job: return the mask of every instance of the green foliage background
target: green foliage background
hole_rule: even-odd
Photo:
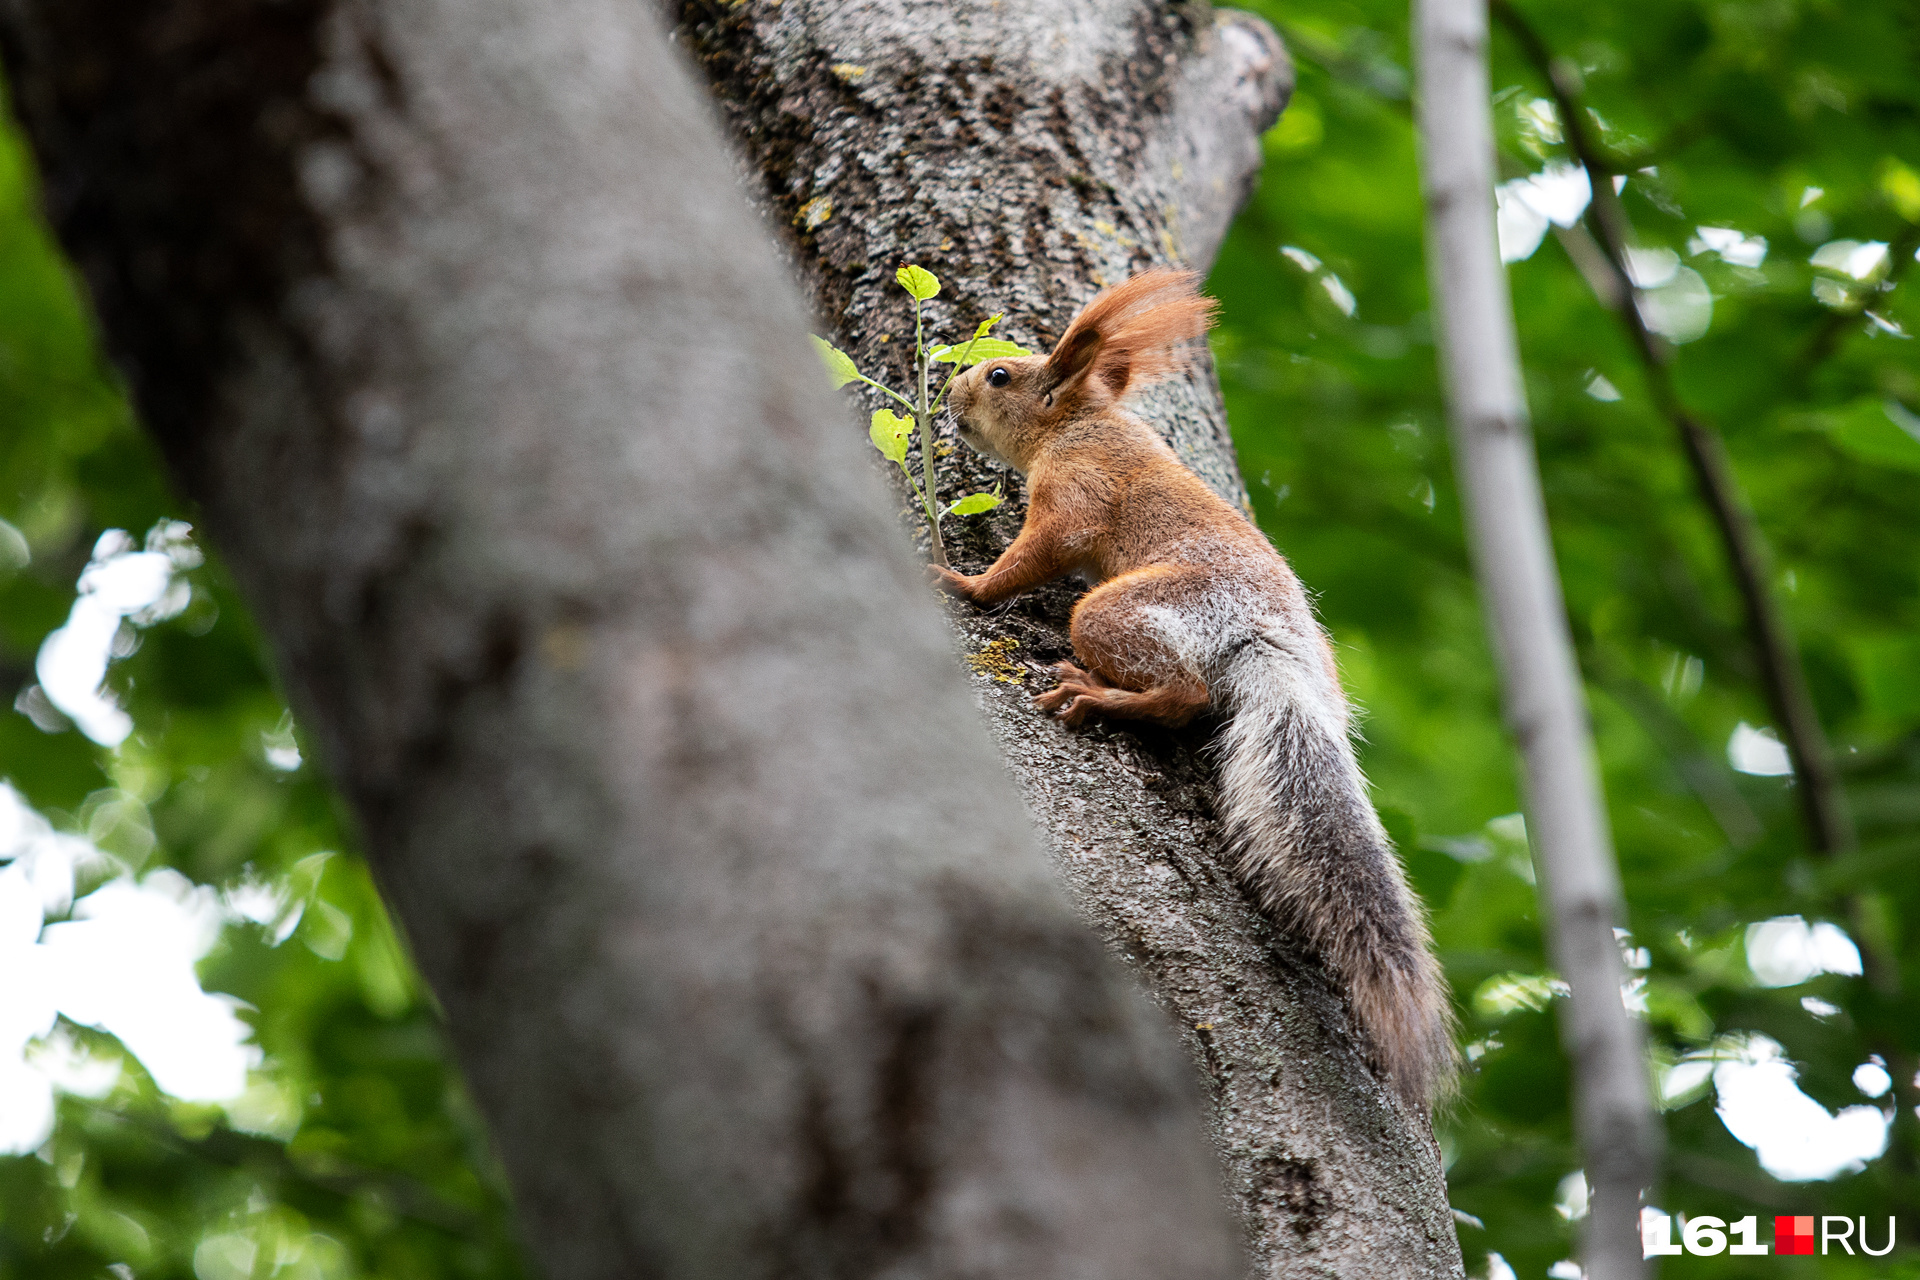
[[[352,852],[330,792],[308,766],[287,773],[268,764],[264,749],[285,716],[259,639],[217,563],[192,571],[193,602],[178,618],[144,630],[138,652],[115,666],[111,681],[138,728],[116,753],[99,749],[75,730],[48,735],[10,707],[0,711],[0,775],[45,815],[145,871],[167,864],[205,885],[284,880],[310,896],[299,926],[282,946],[254,926],[232,926],[199,968],[203,987],[245,999],[267,1062],[245,1100],[230,1108],[178,1102],[158,1092],[134,1060],[106,1098],[62,1097],[55,1135],[37,1156],[0,1157],[0,1280],[101,1280],[117,1264],[142,1280],[340,1280],[367,1275],[409,1280],[510,1280],[523,1274],[502,1182],[451,1061],[436,1012],[395,938],[364,864]],[[118,526],[137,535],[181,509],[97,347],[70,274],[40,221],[30,159],[10,122],[0,136],[0,515],[26,537],[33,560],[19,572],[0,557],[0,687],[9,699],[33,682],[33,660],[44,637],[67,620],[77,578],[100,531]],[[102,1032],[80,1032],[102,1052],[116,1051]]]
[[[1814,858],[1786,781],[1733,773],[1725,749],[1736,723],[1770,723],[1726,561],[1673,431],[1651,408],[1634,351],[1553,235],[1509,272],[1555,543],[1589,694],[1635,943],[1648,949],[1648,1032],[1667,1062],[1734,1032],[1771,1035],[1800,1067],[1800,1087],[1830,1109],[1865,1103],[1850,1074],[1877,1051],[1910,1081],[1920,1040],[1920,881],[1920,442],[1893,427],[1885,402],[1920,410],[1917,345],[1816,301],[1813,249],[1834,238],[1889,242],[1911,259],[1920,199],[1901,176],[1920,168],[1920,10],[1904,3],[1608,1],[1577,6],[1523,5],[1555,52],[1578,63],[1610,148],[1637,161],[1622,197],[1642,246],[1671,248],[1716,294],[1710,331],[1674,356],[1681,395],[1724,433],[1778,562],[1774,586],[1799,634],[1821,715],[1838,749],[1862,835],[1861,852],[1840,862]],[[1444,1132],[1453,1204],[1487,1224],[1461,1233],[1471,1272],[1494,1249],[1524,1278],[1569,1255],[1569,1225],[1551,1208],[1557,1182],[1578,1166],[1551,1008],[1500,1013],[1474,995],[1499,975],[1549,972],[1512,814],[1520,805],[1462,534],[1430,334],[1404,5],[1370,0],[1254,4],[1285,33],[1299,63],[1299,94],[1267,142],[1268,169],[1212,277],[1227,317],[1214,344],[1258,518],[1316,593],[1367,721],[1364,762],[1435,921],[1470,1040],[1486,1047]],[[1769,1177],[1715,1117],[1711,1093],[1682,1096],[1667,1116],[1668,1176],[1655,1201],[1671,1214],[1760,1215],[1763,1241],[1774,1213],[1905,1214],[1906,1259],[1669,1259],[1668,1275],[1918,1274],[1915,1092],[1906,1087],[1890,1153],[1833,1182],[1785,1185]],[[1759,988],[1745,970],[1744,924],[1790,914],[1839,923],[1885,971],[1884,985],[1830,975],[1779,991]],[[1568,155],[1527,125],[1523,109],[1547,89],[1503,32],[1492,50],[1503,173],[1518,177]],[[1767,238],[1763,267],[1742,269],[1687,249],[1701,224]],[[1906,284],[1871,297],[1872,310],[1914,334],[1920,327],[1910,260]],[[1356,299],[1349,317],[1324,282],[1331,270]],[[1278,249],[1301,247],[1326,264],[1307,272]],[[1842,1010],[1822,1020],[1800,1005],[1811,994]],[[1608,402],[1587,391],[1596,372],[1621,393]]]
[[[1712,328],[1675,357],[1682,395],[1724,432],[1778,561],[1775,585],[1796,628],[1862,831],[1861,851],[1838,861],[1812,855],[1786,780],[1734,774],[1724,749],[1735,724],[1769,722],[1722,553],[1670,428],[1651,410],[1632,351],[1553,236],[1510,272],[1556,545],[1591,701],[1636,946],[1647,948],[1647,1026],[1663,1064],[1745,1031],[1772,1036],[1799,1066],[1801,1088],[1831,1109],[1863,1103],[1850,1074],[1874,1053],[1892,1063],[1902,1097],[1889,1153],[1827,1183],[1776,1182],[1714,1116],[1711,1089],[1673,1099],[1663,1209],[1728,1217],[1782,1213],[1905,1214],[1906,1245],[1893,1259],[1673,1259],[1668,1275],[1920,1275],[1920,1142],[1909,1081],[1920,1052],[1920,714],[1920,446],[1883,407],[1920,413],[1917,345],[1852,313],[1861,302],[1909,335],[1920,331],[1912,282],[1875,294],[1808,263],[1815,246],[1838,238],[1889,242],[1910,277],[1920,201],[1920,9],[1894,0],[1619,0],[1551,7],[1526,5],[1548,42],[1580,66],[1610,147],[1637,160],[1623,199],[1642,245],[1672,248],[1715,292]],[[1454,1205],[1485,1224],[1461,1229],[1470,1272],[1493,1250],[1529,1280],[1572,1252],[1555,1189],[1578,1165],[1552,1011],[1483,998],[1503,975],[1547,975],[1511,760],[1460,527],[1428,320],[1404,6],[1383,0],[1256,3],[1295,50],[1301,88],[1267,143],[1268,171],[1213,274],[1226,317],[1214,343],[1257,516],[1316,592],[1366,721],[1365,765],[1435,923],[1476,1059],[1461,1104],[1441,1125]],[[261,746],[283,717],[257,638],[216,564],[193,572],[195,602],[113,670],[138,732],[117,754],[0,713],[0,773],[58,824],[207,884],[302,875],[314,899],[290,941],[234,926],[201,968],[204,985],[245,998],[267,1055],[253,1109],[186,1105],[161,1096],[135,1067],[105,1099],[62,1098],[57,1134],[39,1155],[0,1159],[0,1280],[101,1277],[112,1263],[152,1278],[241,1276],[217,1239],[254,1241],[254,1276],[502,1277],[522,1275],[499,1180],[421,990],[318,778],[269,766]],[[40,641],[64,620],[93,538],[110,526],[139,532],[180,510],[97,351],[69,276],[39,224],[28,158],[10,131],[0,136],[0,515],[25,534],[33,560],[0,581],[0,690],[25,688]],[[1767,990],[1748,974],[1741,941],[1747,923],[1793,913],[1845,927],[1879,974]],[[1565,154],[1523,111],[1545,88],[1504,36],[1494,46],[1503,165],[1516,177]],[[1734,227],[1771,246],[1758,270],[1688,252],[1698,225]],[[1818,1018],[1800,1003],[1812,994],[1839,1010]],[[1590,394],[1597,373],[1621,398]]]

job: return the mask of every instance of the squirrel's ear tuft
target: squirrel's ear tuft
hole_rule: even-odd
[[[1179,371],[1191,359],[1191,351],[1180,345],[1205,335],[1214,320],[1219,304],[1197,292],[1197,272],[1157,268],[1137,275],[1098,294],[1077,316],[1049,356],[1048,366],[1057,388],[1065,388],[1092,374],[1116,399]]]
[[[1047,360],[1048,381],[1054,393],[1076,384],[1090,372],[1103,343],[1103,335],[1095,328],[1081,327],[1077,319],[1074,324],[1055,346]]]

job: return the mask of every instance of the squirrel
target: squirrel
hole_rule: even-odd
[[[1231,864],[1264,913],[1318,954],[1343,985],[1373,1062],[1405,1104],[1424,1112],[1450,1092],[1457,1067],[1451,1006],[1425,918],[1369,798],[1352,746],[1350,712],[1329,641],[1290,565],[1246,516],[1211,490],[1146,423],[1121,407],[1128,394],[1185,368],[1188,347],[1211,327],[1218,304],[1198,293],[1193,272],[1157,268],[1102,291],[1077,315],[1049,354],[984,360],[956,377],[949,402],[959,435],[972,449],[1027,476],[1030,502],[1019,535],[987,571],[971,576],[929,565],[935,583],[978,605],[991,605],[1071,573],[1093,584],[1072,609],[1070,637],[1077,662],[1058,663],[1059,684],[1037,696],[1038,707],[1074,727],[1093,714],[1180,726],[1213,706],[1229,714],[1220,737],[1220,803]]]

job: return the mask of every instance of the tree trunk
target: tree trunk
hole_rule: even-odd
[[[603,0],[24,0],[1,8],[18,98],[47,172],[49,203],[147,420],[275,645],[293,705],[351,806],[505,1159],[531,1251],[555,1280],[648,1277],[1228,1277],[1242,1266],[1185,1067],[1158,1013],[1137,997],[1059,895],[952,661],[950,640],[803,339],[801,306],[730,176],[720,135],[647,6]]]
[[[1593,1280],[1638,1280],[1648,1274],[1639,1231],[1640,1199],[1656,1174],[1661,1131],[1651,1098],[1643,1030],[1620,998],[1626,974],[1614,929],[1625,913],[1579,674],[1551,543],[1521,376],[1507,277],[1496,246],[1494,140],[1487,62],[1487,7],[1483,0],[1416,0],[1413,4],[1430,272],[1460,485],[1487,625],[1501,667],[1503,712],[1520,753],[1530,836],[1555,964],[1572,989],[1560,1013],[1561,1036],[1575,1076],[1576,1123],[1593,1197],[1582,1240],[1582,1263]]]
[[[911,354],[911,304],[892,279],[902,257],[936,271],[945,287],[930,309],[948,337],[964,337],[985,315],[1005,311],[1001,333],[1038,349],[1051,343],[1094,290],[1153,264],[1209,265],[1259,167],[1259,138],[1291,92],[1291,66],[1271,29],[1248,15],[1130,0],[1023,4],[970,0],[923,7],[892,0],[854,6],[825,0],[682,0],[676,34],[707,74],[741,153],[747,187],[782,236],[829,335],[870,373],[902,386]],[[1405,1113],[1363,1063],[1339,995],[1319,968],[1253,911],[1223,864],[1206,747],[1213,725],[1178,733],[1107,726],[1073,733],[1035,714],[1027,697],[1048,683],[1045,667],[1070,655],[1065,623],[1077,589],[1060,583],[990,615],[955,605],[949,613],[974,668],[974,691],[1076,905],[1180,1025],[1211,1102],[1212,1129],[1259,1276],[1452,1277],[1462,1270],[1436,1146],[1425,1118]],[[1211,366],[1144,396],[1141,407],[1194,469],[1230,500],[1247,505]],[[967,572],[985,567],[1020,526],[1018,500],[988,516],[949,522],[949,551]],[[948,498],[999,482],[1020,488],[963,448],[942,462]]]

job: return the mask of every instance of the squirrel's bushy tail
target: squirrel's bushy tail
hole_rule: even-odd
[[[1349,992],[1351,1006],[1376,1060],[1402,1099],[1417,1109],[1429,1108],[1452,1092],[1457,1064],[1450,999],[1431,942],[1422,904],[1416,899],[1367,795],[1348,737],[1344,696],[1315,653],[1302,653],[1282,634],[1247,643],[1231,662],[1221,690],[1233,714],[1221,736],[1221,801],[1235,868],[1271,919],[1315,950]]]

